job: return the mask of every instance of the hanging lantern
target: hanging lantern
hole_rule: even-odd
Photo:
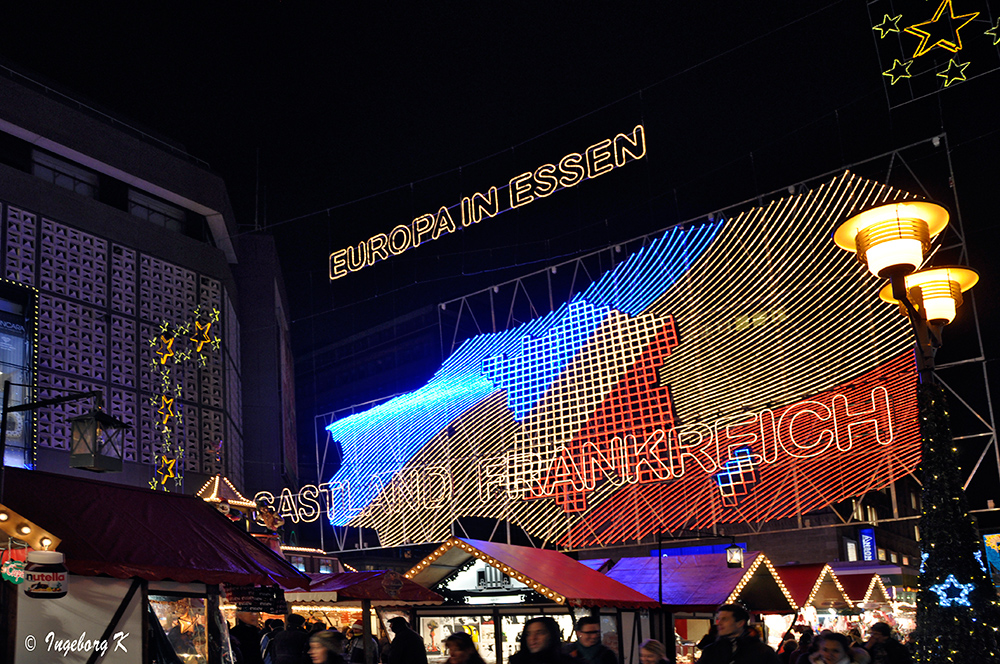
[[[121,472],[123,468],[123,433],[130,426],[98,409],[93,409],[88,413],[71,419],[72,435],[70,467],[90,470],[96,472]]]
[[[732,568],[744,568],[744,552],[742,548],[734,542],[726,550],[726,557],[727,567]]]
[[[918,269],[930,247],[930,240],[944,230],[949,220],[949,213],[942,205],[928,201],[902,201],[877,206],[854,214],[834,231],[834,242],[843,249],[855,252],[859,261],[865,264],[873,275],[883,278],[896,274],[908,274]]]

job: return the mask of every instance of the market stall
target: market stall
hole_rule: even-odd
[[[201,664],[221,664],[228,653],[228,628],[219,611],[220,585],[308,587],[309,579],[286,563],[284,559],[239,529],[211,505],[194,496],[162,492],[61,475],[7,467],[3,507],[61,538],[52,548],[63,555],[69,583],[64,596],[37,599],[6,579],[2,584],[4,661],[21,664],[57,661],[78,664],[100,660],[103,664],[146,664],[150,662],[189,662]]]
[[[486,662],[504,662],[516,651],[524,624],[529,618],[544,615],[553,617],[560,626],[564,639],[572,639],[575,620],[584,615],[599,615],[603,639],[610,643],[616,640],[622,662],[638,663],[638,642],[650,635],[647,610],[658,606],[656,601],[557,551],[452,537],[406,572],[406,577],[443,595],[446,605],[433,608],[416,607],[414,627],[424,639],[430,661],[444,661],[443,640],[453,632],[465,632],[471,635]]]
[[[607,576],[647,596],[661,600],[664,613],[662,617],[653,616],[653,621],[664,620],[663,632],[669,634],[671,626],[681,641],[677,661],[693,661],[695,654],[694,645],[708,633],[717,607],[723,604],[737,602],[744,605],[758,621],[765,615],[785,616],[794,613],[797,606],[770,561],[760,552],[748,552],[745,557],[745,568],[728,567],[725,553],[658,557],[623,558],[609,567]]]
[[[391,639],[393,635],[384,627],[391,618],[401,615],[414,624],[411,607],[420,606],[440,605],[445,600],[442,596],[392,571],[377,570],[373,571],[344,572],[310,575],[311,581],[308,590],[289,588],[284,594],[290,610],[307,616],[343,631],[357,620],[361,620],[366,634]]]
[[[798,615],[794,617],[796,624],[808,625],[816,631],[827,629],[840,632],[847,632],[847,615],[853,612],[855,606],[837,575],[828,564],[818,563],[816,564],[797,564],[780,566],[775,569],[791,595],[798,609]]]

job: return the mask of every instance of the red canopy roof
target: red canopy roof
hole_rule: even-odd
[[[801,564],[780,566],[776,568],[778,574],[798,608],[809,605],[819,608],[835,608],[850,607],[853,603],[841,584],[841,580],[826,563],[817,563],[815,564]]]
[[[348,599],[367,599],[383,605],[400,603],[441,604],[445,600],[442,596],[392,571],[379,570],[377,571],[345,572],[311,575],[312,581],[308,592],[289,593],[285,597],[290,601],[307,601],[323,600],[322,593],[336,593],[338,603]]]
[[[838,577],[846,593],[855,604],[884,604],[889,602],[888,594],[878,574],[853,574]]]
[[[557,603],[583,607],[651,608],[657,606],[656,601],[598,572],[560,552],[554,550],[510,545],[471,539],[451,538],[408,572],[405,576],[423,585],[430,586],[473,557],[481,559],[511,577],[527,585],[535,591]]]
[[[186,582],[273,585],[307,588],[309,580],[278,555],[235,526],[211,505],[194,496],[161,492],[81,478],[7,467],[4,501],[9,507],[62,539],[57,549],[66,555],[66,567],[74,574]]]
[[[676,611],[714,611],[719,605],[738,599],[754,612],[791,614],[795,609],[793,601],[773,571],[773,567],[764,555],[758,552],[748,552],[745,557],[746,568],[731,568],[726,565],[726,554],[709,554],[660,557],[641,557],[621,559],[607,572],[608,576],[650,597],[662,598],[662,603]]]

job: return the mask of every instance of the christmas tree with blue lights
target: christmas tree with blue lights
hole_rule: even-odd
[[[969,513],[957,456],[950,431],[949,416],[943,388],[928,379],[918,387],[918,401],[921,420],[922,452],[920,476],[923,487],[920,526],[922,553],[916,620],[917,662],[933,663],[994,664],[1000,660],[996,635],[999,614],[995,588],[989,578],[976,525]]]

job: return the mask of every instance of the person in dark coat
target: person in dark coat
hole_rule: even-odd
[[[417,633],[410,629],[407,621],[404,617],[398,616],[389,620],[388,624],[394,635],[393,639],[390,644],[389,656],[388,660],[389,664],[427,664],[426,650],[423,639]]]
[[[864,648],[871,654],[872,664],[909,664],[913,661],[911,655],[901,643],[892,637],[892,629],[886,622],[877,622],[870,626],[870,637]]]
[[[305,664],[309,661],[307,652],[309,636],[304,627],[305,619],[302,615],[292,613],[285,617],[285,628],[272,636],[268,645],[268,652],[271,656],[272,664]]]
[[[583,616],[577,622],[575,628],[577,641],[565,645],[563,652],[578,662],[585,662],[589,664],[617,664],[618,660],[616,654],[602,644],[601,639],[600,619],[596,616]]]
[[[510,664],[571,664],[574,660],[561,652],[561,641],[559,627],[553,618],[546,616],[531,619],[526,622],[520,638],[520,650],[509,658]]]
[[[230,635],[238,642],[242,657],[240,661],[244,664],[263,664],[259,646],[261,636],[256,613],[236,612],[236,623],[230,631]]]
[[[757,638],[749,635],[747,628],[750,616],[745,608],[736,604],[724,604],[717,609],[715,622],[718,628],[718,636],[716,642],[706,646],[697,664],[778,664],[777,655],[772,649]]]

